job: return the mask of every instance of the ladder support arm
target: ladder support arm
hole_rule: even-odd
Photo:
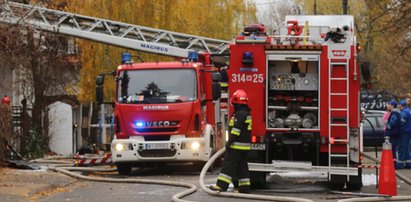
[[[97,18],[80,15],[72,13],[48,9],[31,5],[8,2],[0,6],[0,22],[10,24],[27,24],[42,30],[90,40],[125,48],[157,54],[176,57],[187,57],[189,52],[194,51],[205,52],[212,54],[223,54],[228,52],[229,41],[220,40],[175,32],[130,24]]]

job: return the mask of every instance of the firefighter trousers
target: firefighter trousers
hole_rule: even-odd
[[[227,190],[230,183],[233,183],[233,181],[238,181],[238,191],[241,193],[250,193],[250,180],[248,166],[247,161],[247,157],[248,151],[232,149],[228,148],[225,156],[223,165],[219,175],[217,179],[217,186],[221,188],[224,192]]]

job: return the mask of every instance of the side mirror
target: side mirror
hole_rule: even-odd
[[[221,88],[219,84],[214,82],[213,81],[212,88],[212,92],[213,100],[218,100],[221,96]]]
[[[99,103],[99,104],[103,102],[103,97],[104,99],[103,92],[104,76],[100,75],[96,77],[96,102]]]
[[[104,83],[104,76],[102,75],[98,75],[96,78],[96,85],[103,85]]]

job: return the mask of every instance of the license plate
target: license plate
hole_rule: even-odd
[[[154,150],[165,149],[169,149],[169,144],[167,143],[148,143],[146,144],[145,145],[145,149],[148,150]]]
[[[266,148],[265,149],[265,144],[261,143],[255,143],[251,144],[251,150],[265,150]]]

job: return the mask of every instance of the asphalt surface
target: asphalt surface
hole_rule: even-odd
[[[52,201],[97,201],[102,202],[123,201],[171,201],[171,197],[175,194],[184,190],[186,188],[156,185],[94,182],[74,179],[65,175],[51,171],[39,170],[28,170],[4,169],[0,169],[0,201],[41,201],[45,202]],[[324,176],[294,173],[286,175],[272,175],[268,176],[268,183],[266,189],[253,190],[252,194],[257,194],[283,196],[307,198],[316,201],[324,202],[335,201],[343,198],[347,198],[348,196],[330,193]],[[199,178],[199,171],[187,164],[181,165],[169,165],[164,167],[140,169],[134,169],[132,173],[128,178],[180,181],[196,184],[199,188],[198,176]],[[210,196],[199,189],[197,192],[184,198],[185,200],[196,201],[212,201],[217,202],[246,201],[253,201],[233,198],[226,198]],[[375,169],[365,169],[363,173],[364,186],[361,191],[363,193],[378,193],[375,182]],[[411,193],[411,186],[405,183],[397,178],[397,189],[399,195],[407,195]],[[114,172],[109,173],[82,173],[86,175],[99,177],[126,178]],[[219,170],[217,167],[216,169],[206,175],[205,184],[214,184]],[[411,178],[411,168],[398,171],[410,178]]]

